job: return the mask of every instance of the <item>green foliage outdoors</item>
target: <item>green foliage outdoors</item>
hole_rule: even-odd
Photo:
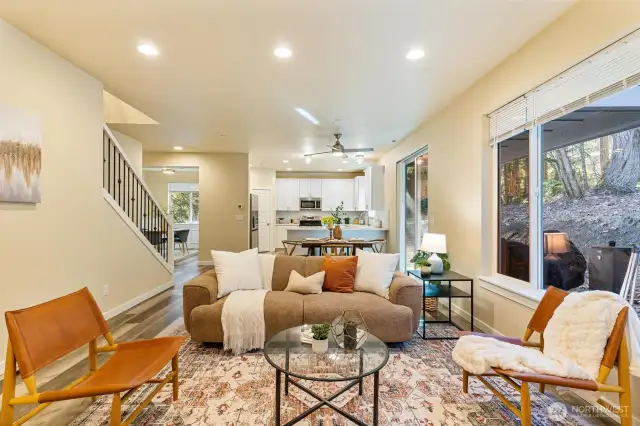
[[[197,222],[199,217],[199,192],[171,192],[171,204],[170,208],[174,223],[184,223]]]

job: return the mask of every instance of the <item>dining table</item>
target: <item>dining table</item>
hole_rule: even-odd
[[[308,256],[322,255],[322,251],[323,247],[330,247],[343,246],[347,251],[347,255],[354,255],[357,248],[358,249],[363,250],[367,248],[370,248],[375,251],[375,244],[380,242],[378,241],[369,241],[361,239],[333,239],[326,238],[322,239],[306,239],[301,241],[301,247],[308,249]]]

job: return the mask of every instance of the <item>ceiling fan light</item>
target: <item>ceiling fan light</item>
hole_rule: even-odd
[[[338,157],[342,157],[344,155],[343,152],[339,151],[334,151],[332,154],[333,156]]]

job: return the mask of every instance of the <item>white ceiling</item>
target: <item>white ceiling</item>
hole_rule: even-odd
[[[333,141],[332,133],[341,130],[345,147],[376,147],[375,158],[418,126],[424,118],[440,109],[567,9],[574,1],[506,0],[165,0],[1,0],[0,16],[102,81],[107,90],[162,124],[158,125],[117,125],[113,127],[142,141],[145,150],[166,151],[175,145],[185,146],[185,151],[212,151],[250,152],[252,163],[284,170],[287,166],[297,170],[352,170],[358,168],[352,158],[347,165],[330,155],[305,166],[301,157],[304,152],[324,151]],[[152,41],[160,49],[160,56],[151,60],[137,53],[136,46],[139,41]],[[280,42],[288,43],[294,54],[289,60],[279,60],[271,53]],[[412,46],[421,46],[428,52],[425,58],[412,63],[404,57]],[[294,107],[304,107],[321,121],[317,127],[296,114]]]

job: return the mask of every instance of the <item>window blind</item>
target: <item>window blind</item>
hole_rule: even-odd
[[[627,88],[640,84],[640,29],[611,45],[490,114],[490,144],[495,144],[523,131],[555,119],[586,106],[600,99],[610,96]]]

